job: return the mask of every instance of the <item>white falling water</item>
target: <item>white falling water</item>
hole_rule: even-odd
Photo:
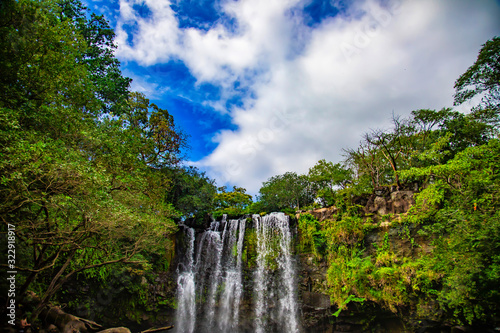
[[[215,307],[218,288],[219,287],[222,270],[221,269],[221,261],[223,249],[223,241],[221,237],[220,233],[213,231],[208,231],[208,240],[209,238],[208,247],[207,247],[211,253],[207,253],[209,259],[205,264],[205,268],[208,262],[214,268],[213,272],[209,278],[209,292],[207,305],[208,305],[206,316],[206,322],[209,327],[213,327],[214,323],[215,313]]]
[[[237,328],[239,319],[239,308],[243,289],[242,282],[241,260],[245,228],[245,220],[231,220],[228,236],[226,237],[225,252],[224,256],[225,260],[225,267],[224,265],[225,276],[222,282],[225,287],[220,299],[218,318],[217,322],[220,330],[224,332],[234,331]],[[239,224],[239,233],[238,231]]]
[[[194,333],[194,331],[196,320],[195,286],[195,279],[193,269],[194,243],[195,237],[194,229],[188,228],[186,232],[188,240],[188,249],[186,255],[186,260],[187,262],[182,272],[178,272],[179,274],[177,282],[178,288],[177,294],[178,306],[176,322],[177,322],[178,332]]]
[[[236,271],[237,273],[236,278],[237,280],[235,284],[234,290],[234,294],[233,299],[234,299],[233,308],[233,321],[235,328],[238,324],[239,318],[239,309],[242,295],[243,291],[242,278],[242,257],[244,240],[245,230],[245,225],[246,221],[242,220],[240,224],[239,235],[237,246],[237,262]]]
[[[189,244],[185,263],[178,279],[178,303],[176,332],[228,332],[235,333],[240,332],[240,307],[243,294],[242,256],[244,247],[246,219],[226,221],[225,216],[221,222],[212,222],[210,229],[205,231],[198,240],[195,250],[194,229],[187,229],[187,237]],[[253,275],[254,288],[255,320],[252,325],[255,332],[262,333],[275,332],[297,333],[301,330],[298,321],[297,294],[293,259],[291,248],[291,235],[288,224],[288,217],[281,213],[275,213],[262,217],[254,215],[253,219],[257,242],[256,270]]]
[[[295,271],[291,248],[291,235],[288,216],[282,213],[273,213],[262,217],[254,214],[253,218],[257,235],[257,269],[254,275],[255,307],[256,322],[255,329],[256,333],[275,332],[299,333],[300,329],[298,318],[297,295],[295,276]]]

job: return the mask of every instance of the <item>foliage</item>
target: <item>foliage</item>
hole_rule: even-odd
[[[348,163],[356,176],[353,180],[354,190],[361,193],[387,185],[395,185],[401,189],[405,183],[409,183],[415,180],[404,170],[445,163],[465,148],[485,144],[493,131],[492,126],[473,114],[465,114],[445,108],[438,111],[434,110],[424,109],[413,111],[410,117],[402,119],[393,115],[393,127],[390,131],[373,130],[365,134],[360,146],[356,149],[345,150]],[[366,190],[366,180],[368,176],[371,181],[371,188]]]
[[[346,150],[346,161],[342,163],[349,167],[353,179],[343,188],[338,190],[325,201],[336,206],[336,215],[320,222],[306,213],[299,218],[300,247],[302,251],[314,254],[317,259],[326,260],[328,265],[327,281],[331,299],[338,307],[337,315],[349,302],[367,300],[399,314],[414,313],[421,317],[462,325],[491,325],[499,316],[500,292],[497,283],[500,276],[500,221],[498,212],[500,181],[499,177],[500,143],[498,137],[498,82],[498,36],[484,45],[475,64],[457,80],[455,102],[459,104],[480,97],[482,101],[466,115],[446,107],[438,111],[426,109],[413,111],[408,118],[393,117],[393,127],[388,130],[373,130],[366,133],[358,148]],[[365,245],[365,235],[376,227],[368,216],[355,202],[366,193],[385,188],[414,189],[414,183],[421,190],[415,194],[415,202],[407,213],[398,215],[401,240],[393,233],[379,231],[378,235],[371,234],[369,239],[378,238],[378,243]],[[336,178],[327,168],[334,165],[321,160],[313,169],[311,181],[318,181],[331,190]]]
[[[448,163],[406,170],[405,177],[414,177],[418,179],[433,177],[433,182],[416,196],[416,203],[403,218],[403,226],[421,225],[417,234],[432,243],[432,251],[428,253],[422,252],[418,255],[406,256],[394,247],[394,240],[386,231],[374,247],[374,252],[369,252],[364,246],[362,232],[357,238],[354,224],[337,223],[347,218],[323,222],[323,229],[331,232],[325,235],[329,241],[329,266],[327,278],[331,298],[341,311],[349,297],[362,298],[382,305],[394,312],[401,312],[407,307],[414,308],[416,313],[439,320],[443,320],[438,314],[457,324],[473,324],[484,323],[498,315],[498,299],[500,292],[495,284],[498,279],[500,270],[498,252],[500,245],[500,220],[497,210],[500,186],[498,164],[500,157],[500,141],[492,138],[486,145],[470,147],[457,154]],[[414,233],[406,227],[405,238],[413,246]],[[346,233],[353,236],[339,238]]]
[[[242,251],[242,261],[245,262],[247,267],[252,268],[256,268],[257,252],[257,236],[255,228],[249,228],[245,230],[243,253]]]
[[[340,313],[345,306],[351,302],[358,302],[362,304],[367,299],[363,298],[356,297],[353,295],[349,295],[347,299],[346,299],[335,313],[332,314],[336,317],[337,317],[341,314]]]
[[[333,205],[335,200],[335,194],[337,189],[344,189],[347,185],[351,178],[351,170],[345,168],[339,163],[334,164],[323,159],[317,162],[316,165],[309,169],[308,176],[309,181],[315,189],[317,193],[317,198],[324,207]]]
[[[275,211],[279,211],[288,208],[292,210],[298,209],[314,201],[314,194],[306,175],[298,175],[293,172],[288,172],[284,174],[272,177],[265,182],[259,191],[260,195],[259,197],[263,210],[270,212]]]
[[[41,294],[41,301],[33,311],[31,320],[35,320],[44,306],[53,299],[64,300],[63,286],[70,283],[99,281],[108,286],[121,279],[130,281],[119,289],[127,295],[128,317],[136,317],[133,310],[151,303],[142,278],[149,279],[154,264],[156,270],[168,270],[172,259],[173,245],[170,235],[177,231],[176,220],[191,218],[201,222],[210,213],[236,215],[282,210],[291,213],[313,204],[335,205],[335,215],[321,222],[307,213],[298,219],[301,249],[328,263],[327,282],[331,298],[341,311],[350,302],[373,301],[395,312],[414,310],[418,314],[440,313],[449,323],[468,324],[491,322],[500,315],[500,216],[498,212],[500,193],[500,142],[498,138],[499,92],[499,37],[484,43],[476,61],[455,83],[455,105],[481,99],[468,115],[446,108],[440,110],[416,109],[407,119],[394,116],[390,130],[376,129],[366,133],[357,149],[346,150],[346,161],[335,164],[322,159],[304,175],[288,172],[264,181],[257,203],[243,188],[217,189],[214,182],[196,168],[181,166],[187,137],[176,125],[171,114],[153,103],[143,94],[129,91],[130,79],[122,76],[115,54],[114,33],[103,17],[88,12],[79,0],[3,0],[0,4],[0,231],[5,232],[8,224],[15,224],[19,296],[29,289]],[[409,256],[396,249],[394,239],[386,232],[372,249],[365,244],[365,235],[375,227],[355,200],[382,187],[404,188],[415,182],[421,189],[407,214],[400,216],[406,239],[413,249],[416,235],[429,244],[428,249]],[[243,259],[251,267],[255,266],[257,247],[255,231],[250,228],[245,235]],[[277,252],[271,249],[266,260],[271,269]],[[120,278],[115,274],[125,271],[129,272]],[[171,304],[169,299],[158,301]]]
[[[161,109],[154,104],[150,103],[148,99],[142,94],[133,92],[121,107],[120,125],[126,129],[129,140],[133,140],[133,146],[138,148],[137,153],[145,164],[149,165],[155,168],[164,168],[168,166],[176,166],[180,161],[180,154],[181,150],[186,144],[186,138],[179,129],[175,126],[173,117],[169,114],[167,110]]]
[[[202,221],[208,214],[214,210],[214,200],[217,190],[214,181],[208,178],[204,172],[200,172],[197,168],[190,166],[183,168],[168,168],[161,171],[170,182],[170,190],[168,191],[166,200],[172,203],[175,208],[179,211],[184,218],[193,218],[197,221]]]
[[[475,98],[480,97],[480,103],[472,110],[487,118],[482,120],[488,120],[498,124],[498,113],[500,109],[500,37],[494,37],[493,39],[486,42],[482,47],[475,63],[464,73],[459,77],[455,83],[455,88],[456,92],[454,97],[456,106],[467,101],[471,101]],[[489,110],[485,113],[478,112],[482,110]]]
[[[78,60],[85,65],[89,76],[94,85],[95,96],[99,102],[102,111],[119,113],[117,106],[118,103],[127,97],[129,86],[132,79],[122,76],[119,62],[114,55],[114,51],[116,48],[114,41],[115,34],[103,16],[88,12],[87,8],[78,0],[61,0],[56,3],[60,8],[60,19],[72,23],[77,31],[83,38],[86,43],[87,47],[83,53],[79,55]]]
[[[406,125],[398,118],[393,116],[393,127],[392,131],[373,130],[369,133],[365,133],[364,138],[365,144],[374,146],[377,151],[379,151],[389,164],[393,172],[394,181],[399,189],[401,186],[398,171],[401,167],[401,162],[408,153],[410,146],[407,141],[411,135],[412,128]]]
[[[315,217],[310,214],[301,214],[298,221],[298,226],[300,233],[300,253],[310,253],[314,254],[316,258],[321,259],[325,253],[326,247],[326,239],[320,223]]]
[[[468,148],[444,165],[411,171],[419,175],[434,175],[441,180],[436,184],[446,192],[441,205],[432,204],[432,220],[426,210],[412,210],[407,218],[426,225],[422,233],[434,238],[434,250],[431,259],[431,269],[443,275],[442,288],[438,293],[438,299],[442,307],[451,312],[460,322],[473,323],[498,313],[498,303],[499,291],[493,285],[498,278],[500,269],[498,251],[500,244],[500,216],[497,211],[499,190],[500,190],[498,163],[500,159],[500,143],[498,139],[492,139],[485,145]]]
[[[346,155],[346,162],[351,168],[355,176],[353,182],[354,187],[361,193],[367,193],[385,183],[388,176],[389,170],[383,158],[381,151],[376,148],[376,146],[368,141],[364,140],[360,144],[357,149],[345,149],[344,151]]]
[[[33,312],[31,320],[35,320],[44,305],[61,294],[61,287],[74,279],[107,281],[115,270],[131,265],[137,269],[145,269],[156,263],[158,270],[168,269],[173,246],[168,236],[178,230],[174,220],[188,214],[188,209],[211,210],[213,182],[196,171],[179,168],[180,152],[185,143],[185,135],[176,127],[172,115],[151,103],[143,94],[127,92],[130,79],[121,76],[118,63],[113,54],[113,32],[102,17],[88,14],[79,0],[56,2],[52,1],[6,0],[0,4],[0,138],[0,214],[2,231],[6,230],[8,223],[15,225],[19,252],[16,268],[20,272],[18,295],[22,297],[26,289],[38,290],[42,300]],[[208,197],[187,207],[185,196],[193,195],[193,186],[202,193],[204,188]]]
[[[246,193],[246,189],[239,187],[234,186],[232,192],[227,192],[225,187],[220,187],[218,190],[220,191],[214,196],[215,208],[216,208],[212,216],[217,219],[224,214],[226,214],[231,218],[236,218],[248,213],[248,209],[252,202],[252,196]]]

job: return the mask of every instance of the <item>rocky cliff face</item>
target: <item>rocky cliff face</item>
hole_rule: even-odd
[[[291,230],[295,232],[296,247],[295,255],[297,266],[297,276],[301,322],[305,332],[407,332],[441,330],[450,331],[452,327],[443,327],[440,323],[431,321],[421,321],[423,317],[416,317],[409,308],[401,308],[396,311],[387,309],[384,305],[368,300],[362,306],[356,302],[347,303],[338,316],[334,316],[338,309],[337,305],[332,303],[327,279],[329,264],[326,258],[320,258],[310,253],[301,253],[299,244],[300,234],[297,221],[300,214],[291,223]],[[356,240],[363,244],[364,256],[376,257],[380,244],[389,243],[395,258],[415,258],[423,252],[431,252],[431,247],[428,241],[418,236],[416,227],[400,224],[399,220],[408,210],[414,202],[413,196],[414,192],[410,190],[399,191],[388,188],[379,188],[369,197],[355,199],[355,203],[363,207],[361,215],[365,217],[365,223],[372,225],[361,239]],[[250,222],[248,222],[245,238],[243,265],[243,284],[244,294],[240,306],[240,332],[252,332],[252,323],[255,319],[255,313],[253,275],[255,271],[255,235]],[[306,212],[311,214],[322,224],[334,219],[339,212],[334,206]],[[182,242],[178,246],[178,251],[182,253]],[[430,313],[433,305],[428,305]],[[453,329],[458,332],[458,328]]]
[[[327,277],[329,266],[327,259],[299,251],[300,232],[297,221],[301,214],[297,214],[295,219],[290,222],[295,242],[295,256],[297,267],[297,274],[300,321],[305,332],[407,332],[449,331],[460,332],[460,328],[446,327],[436,321],[421,321],[422,317],[418,318],[408,309],[402,308],[400,312],[389,311],[381,304],[368,300],[361,307],[359,303],[351,302],[335,317],[338,307],[331,300]],[[175,297],[177,285],[177,267],[182,264],[186,246],[185,234],[180,230],[174,241],[176,251],[168,271],[157,274],[149,279],[132,273],[116,276],[120,287],[102,291],[94,298],[106,306],[89,309],[95,314],[74,312],[75,314],[97,320],[109,326],[116,321],[116,315],[101,315],[111,308],[121,309],[120,322],[138,330],[155,326],[165,326],[173,324],[175,319]],[[414,203],[413,196],[415,192],[410,190],[399,191],[388,188],[379,188],[370,197],[356,198],[354,203],[362,207],[362,214],[371,226],[361,239],[365,256],[375,257],[381,244],[388,241],[396,258],[414,258],[423,253],[429,253],[432,249],[428,241],[418,235],[414,226],[403,225],[397,222]],[[243,271],[243,298],[240,305],[240,332],[253,332],[253,324],[255,320],[254,275],[256,268],[256,241],[251,219],[248,218],[244,244]],[[150,304],[147,309],[137,308],[132,310],[121,301],[129,296],[125,292],[135,295],[140,288]],[[311,214],[322,224],[334,220],[339,211],[335,206],[304,212]],[[427,304],[429,314],[434,310],[432,304]],[[123,322],[123,317],[132,320]],[[123,284],[125,280],[130,280],[129,284]],[[142,324],[132,324],[139,320]],[[198,233],[205,231],[200,229]]]
[[[367,331],[388,332],[404,332],[409,325],[396,315],[376,304],[365,305],[361,312],[355,303],[349,304],[337,317],[333,315],[338,309],[330,300],[327,282],[328,265],[326,260],[318,260],[314,255],[298,253],[301,304],[305,332],[363,332]],[[414,191],[407,190],[403,191],[392,190],[389,188],[379,188],[369,198],[357,198],[357,203],[363,206],[364,215],[371,218],[374,228],[365,236],[363,241],[366,249],[366,255],[374,254],[378,245],[383,241],[387,234],[391,243],[400,255],[409,256],[415,255],[419,251],[426,251],[429,246],[422,241],[421,247],[417,247],[401,237],[403,227],[399,225],[393,225],[393,221],[397,220],[401,214],[405,214],[414,202],[413,195]],[[307,212],[315,217],[318,221],[323,222],[333,217],[338,210],[334,207],[311,210]],[[296,218],[301,217],[298,213]]]

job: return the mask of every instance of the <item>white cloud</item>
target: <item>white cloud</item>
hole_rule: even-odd
[[[174,12],[170,7],[171,3],[167,0],[120,0],[120,15],[116,29],[116,42],[119,46],[117,56],[125,60],[131,59],[135,60],[144,65],[150,65],[165,61],[175,56],[179,49],[180,32],[178,28],[178,22]],[[132,6],[139,5],[147,6],[153,15],[142,17]],[[125,26],[132,27],[132,32],[128,32]],[[133,42],[132,46],[128,41],[132,38]]]
[[[241,108],[228,110],[237,129],[221,131],[214,139],[218,146],[213,153],[195,164],[208,170],[221,186],[224,181],[245,187],[252,193],[256,193],[264,181],[271,176],[288,171],[304,172],[322,157],[336,162],[341,159],[342,148],[355,147],[362,133],[372,128],[388,126],[392,113],[406,115],[417,108],[439,108],[451,105],[454,80],[473,63],[481,45],[500,31],[500,10],[495,1],[443,1],[421,0],[395,1],[383,8],[376,0],[358,1],[344,12],[312,28],[305,26],[291,11],[305,4],[297,1],[225,1],[221,7],[225,14],[236,20],[238,29],[230,32],[222,23],[214,25],[210,30],[180,29],[167,0],[145,0],[154,15],[141,19],[133,10],[131,0],[121,0],[121,26],[127,22],[138,22],[132,46],[124,29],[117,28],[121,59],[132,59],[147,65],[174,58],[182,60],[198,80],[220,85],[226,96],[230,96],[233,82],[239,80],[254,92],[255,98],[246,100]],[[296,53],[297,38],[304,47]],[[248,79],[248,73],[260,73]]]
[[[134,60],[143,65],[149,65],[174,59],[181,59],[199,81],[216,82],[223,85],[242,77],[247,70],[253,70],[257,67],[264,66],[283,58],[282,53],[287,51],[287,43],[291,40],[294,22],[287,17],[287,11],[297,4],[299,0],[274,1],[263,0],[227,1],[221,7],[226,15],[236,20],[238,27],[236,31],[229,30],[220,22],[207,31],[191,28],[180,29],[178,20],[170,6],[171,2],[167,0],[120,0],[120,17],[116,28],[117,36],[116,41],[119,46],[117,56],[124,60]],[[132,6],[140,4],[147,5],[152,14],[142,18]],[[135,26],[130,32],[126,27],[131,24]]]

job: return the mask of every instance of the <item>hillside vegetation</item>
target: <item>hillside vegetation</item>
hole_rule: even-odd
[[[321,159],[305,176],[290,172],[270,178],[260,190],[260,201],[254,204],[260,210],[284,210],[290,212],[324,206],[334,206],[334,213],[330,218],[320,221],[310,214],[302,214],[299,219],[300,252],[312,254],[317,261],[326,261],[328,267],[327,282],[330,299],[342,310],[350,302],[377,304],[399,315],[430,319],[457,325],[495,325],[498,321],[500,298],[500,216],[498,210],[500,201],[500,142],[498,134],[500,103],[500,38],[496,37],[484,44],[475,63],[456,81],[455,105],[472,102],[473,108],[466,115],[447,107],[440,110],[415,110],[407,119],[393,115],[393,127],[388,130],[371,130],[365,134],[357,148],[345,150],[345,161],[335,164]],[[367,209],[376,205],[377,197],[385,204],[384,194],[395,197],[414,193],[411,207],[406,211]],[[367,244],[367,236],[383,223],[398,230],[399,243],[388,233],[376,244]],[[401,248],[401,240],[410,245],[410,252]]]
[[[499,185],[500,38],[496,37],[484,44],[476,61],[455,83],[455,105],[472,104],[471,110],[465,114],[448,107],[438,110],[414,110],[408,118],[393,115],[392,128],[367,131],[357,148],[345,150],[344,160],[338,164],[321,160],[303,175],[292,172],[274,176],[264,182],[255,201],[240,187],[219,187],[201,171],[183,164],[188,146],[188,137],[176,124],[171,113],[150,102],[146,95],[130,90],[130,79],[122,75],[119,62],[114,55],[114,33],[105,19],[88,11],[79,0],[3,0],[0,4],[0,214],[2,235],[14,226],[16,236],[16,256],[15,263],[18,306],[23,303],[27,290],[39,296],[34,304],[22,308],[21,313],[34,325],[48,303],[65,304],[71,309],[83,308],[99,317],[108,303],[101,307],[95,299],[99,294],[88,287],[96,284],[112,290],[118,281],[122,282],[114,307],[118,317],[139,321],[141,312],[175,308],[174,295],[152,292],[150,287],[169,271],[174,254],[174,238],[181,220],[198,227],[223,214],[231,216],[277,211],[293,212],[314,208],[335,206],[335,215],[321,222],[310,215],[302,215],[298,222],[300,237],[299,249],[328,264],[328,293],[341,311],[350,302],[374,302],[396,313],[415,312],[422,316],[457,323],[480,325],[498,322],[500,298],[500,252]],[[383,221],[398,223],[411,245],[419,248],[421,239],[431,246],[411,256],[402,255],[388,239],[377,245],[376,251],[368,251],[363,240],[366,234]],[[414,203],[405,214],[381,216],[365,211],[363,207],[375,191],[394,191],[408,189],[415,191]],[[7,269],[6,251],[2,250],[1,269]],[[1,237],[2,249],[7,249],[7,237]],[[5,291],[8,282],[4,279],[0,284]]]

